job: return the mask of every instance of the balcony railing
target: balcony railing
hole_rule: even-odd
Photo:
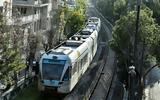
[[[38,1],[32,0],[13,0],[13,5],[18,5],[31,6],[44,4],[48,4],[49,3],[48,0],[36,0]]]
[[[39,19],[39,15],[37,14],[34,15],[26,16],[20,18],[20,20],[22,23],[23,24],[29,23],[35,21]]]
[[[39,20],[39,15],[37,14],[33,15],[25,16],[18,18],[11,18],[7,20],[7,25],[13,25],[22,24],[23,25],[24,24],[31,23],[35,21]]]
[[[34,0],[13,0],[13,5],[21,5],[30,6],[34,5]]]

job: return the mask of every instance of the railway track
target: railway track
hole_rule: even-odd
[[[102,67],[98,73],[100,74],[98,75],[97,76],[97,80],[93,82],[93,85],[89,91],[87,95],[87,99],[90,100],[106,100],[107,96],[108,97],[112,84],[114,76],[116,72],[115,60],[114,55],[115,55],[113,51],[112,51],[109,47],[107,52],[105,52],[103,53],[107,55],[105,56],[104,56],[103,60]],[[102,24],[102,29],[101,31],[105,34],[101,34],[101,41],[106,42],[104,43],[108,43],[108,42],[112,37],[112,27],[113,27],[111,23],[97,10],[96,6],[90,8],[90,12],[94,13],[96,16],[101,18],[103,26]],[[96,5],[95,3],[94,5]]]
[[[103,57],[103,60],[100,66],[101,66],[98,71],[97,74],[96,78],[93,82],[92,80],[92,84],[89,90],[88,89],[88,93],[86,95],[87,99],[91,99],[92,96],[94,92],[95,91],[99,81],[100,81],[101,77],[104,73],[103,72],[105,65],[105,59],[107,59],[107,57],[105,54]],[[106,47],[105,47],[102,52],[101,54],[104,54],[102,53],[107,54],[107,52]]]
[[[114,67],[115,69],[111,71],[113,72],[108,73],[110,72],[105,72],[106,63],[104,63],[103,66],[103,68],[102,68],[99,76],[97,80],[94,84],[95,84],[92,90],[91,91],[90,95],[88,99],[89,100],[99,100],[99,98],[102,98],[104,98],[100,100],[107,100],[107,99],[109,95],[112,84],[114,77],[114,76],[116,72],[116,67]],[[101,97],[100,96],[99,94],[103,93],[102,94],[104,93],[106,95],[102,95]],[[103,86],[101,85],[105,85],[106,88],[101,87]],[[103,89],[99,89],[99,88],[103,88]],[[105,76],[105,81],[104,79]],[[101,83],[104,82],[103,84]]]

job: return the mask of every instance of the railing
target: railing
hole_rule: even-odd
[[[13,0],[13,5],[18,5],[20,4],[23,5],[21,4],[26,5],[34,5],[34,0]]]
[[[42,4],[46,4],[49,3],[48,0],[36,0],[38,1],[32,0],[13,0],[13,4],[16,5],[29,5],[27,6],[31,5],[30,6]]]
[[[38,14],[34,14],[36,15],[32,15],[23,17],[20,18],[22,22],[23,23],[27,23],[38,20]]]
[[[48,0],[38,0],[33,3],[36,5],[42,5],[40,4],[44,5],[42,4],[48,4],[49,3]]]
[[[41,15],[37,14],[33,14],[35,15],[24,16],[17,18],[8,18],[7,22],[6,23],[7,25],[11,25],[24,24],[30,23],[36,21],[40,19],[39,16]]]

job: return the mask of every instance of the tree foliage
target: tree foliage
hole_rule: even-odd
[[[73,11],[68,19],[67,23],[70,27],[71,29],[71,33],[66,35],[68,36],[66,37],[69,37],[76,33],[79,29],[81,29],[84,24],[85,16],[83,15],[78,11],[74,11],[74,13]]]
[[[57,9],[52,9],[51,13],[50,11],[51,16],[50,14],[51,20],[51,25],[50,29],[47,33],[46,36],[43,36],[43,40],[42,41],[43,47],[45,50],[46,51],[47,51],[53,48],[58,43],[62,40],[64,39],[64,34],[63,36],[64,30],[64,29],[66,22],[66,18],[65,20],[67,9],[66,11],[66,6],[59,6],[59,8]]]
[[[133,1],[129,2],[129,0],[99,0],[97,4],[98,7],[102,14],[107,18],[109,19],[107,20],[109,20],[113,23],[120,18],[120,16],[126,15],[128,10],[129,10],[128,7],[129,4],[131,9],[135,8],[133,6]]]
[[[4,20],[4,18],[2,14],[0,17],[0,24],[1,28],[0,37],[1,38],[0,41],[0,79],[6,81],[11,81],[11,77],[9,73],[13,73],[17,72],[21,69],[25,67],[25,61],[23,58],[22,60],[21,49],[23,38],[22,38],[19,30],[20,30],[19,28],[15,28],[14,26],[13,30],[11,27],[9,30],[9,26],[7,26]]]
[[[154,45],[152,47],[151,53],[152,52],[151,54],[156,57],[157,61],[160,62],[160,51],[159,53],[160,49],[160,39],[158,39],[158,42]],[[158,30],[159,28],[158,32],[160,35],[160,26],[157,27],[159,27]]]
[[[136,11],[131,11],[125,16],[121,16],[120,18],[116,23],[113,29],[113,39],[110,43],[111,47],[113,48],[116,53],[118,57],[122,67],[127,66],[129,66],[133,60],[134,41],[135,28],[136,22]],[[138,32],[138,41],[141,42],[145,42],[144,44],[146,45],[148,49],[158,43],[158,42],[160,38],[160,29],[158,25],[157,25],[152,17],[153,14],[151,10],[147,8],[145,8],[141,10],[140,19],[140,24]]]
[[[102,14],[111,21],[113,20],[113,16],[114,4],[114,0],[98,0],[97,3],[97,5]]]
[[[52,17],[51,22],[51,29],[52,30],[48,31],[47,38],[43,44],[44,44],[44,47],[46,51],[52,48],[56,45],[61,41],[62,41],[68,37],[69,37],[80,29],[83,25],[85,19],[86,5],[85,0],[76,0],[76,7],[75,7],[73,11],[73,9],[69,9],[66,4],[66,1],[64,5],[65,6],[60,6],[57,10],[53,9],[52,12],[54,13],[50,16]],[[70,30],[66,32],[65,32],[68,28]]]
[[[118,20],[120,17],[121,16],[125,15],[127,12],[127,1],[125,0],[116,0],[114,3],[114,11],[113,9],[114,20]]]
[[[160,7],[160,0],[143,0],[144,4],[152,10],[153,10],[153,17],[155,17],[156,18],[158,23],[160,24],[160,16],[159,18],[160,14],[160,9],[159,11]]]
[[[7,73],[13,72],[17,72],[21,69],[25,67],[25,63],[23,59],[21,59],[21,57],[19,49],[15,49],[15,48],[10,46],[10,35],[7,33],[5,33],[2,38],[4,40],[2,46],[0,54],[1,58],[0,59],[0,71],[1,75],[0,73],[0,78],[5,80],[6,81],[11,81],[7,79],[12,76],[8,76],[10,75]]]
[[[86,4],[85,0],[76,0],[76,8],[72,11],[70,11],[68,16],[67,23],[67,27],[68,25],[70,29],[70,33],[66,33],[67,37],[69,37],[76,33],[78,30],[82,28],[86,19],[85,12],[86,14]]]
[[[80,13],[85,14],[86,10],[86,0],[76,0],[76,6],[75,10],[80,11]]]

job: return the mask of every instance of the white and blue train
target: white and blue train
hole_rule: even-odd
[[[98,31],[99,33],[101,23],[99,18],[94,17],[90,17],[92,18],[89,18],[86,26],[80,31],[74,35],[68,40],[64,42],[54,49],[52,49],[42,55],[40,60],[39,63],[39,71],[40,69],[39,75],[39,79],[38,86],[40,91],[44,91],[48,89],[50,89],[54,90],[59,93],[67,93],[71,92],[82,76],[84,74],[96,53],[97,49]],[[94,20],[91,19],[95,18],[94,19]]]

